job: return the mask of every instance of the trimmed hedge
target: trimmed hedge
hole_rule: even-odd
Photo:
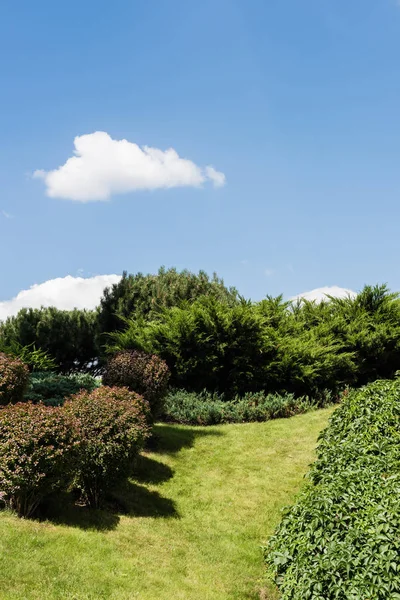
[[[27,366],[19,359],[8,355],[4,353],[0,353],[0,405],[5,405],[22,401],[25,390],[28,382],[29,370]]]
[[[51,372],[35,372],[30,375],[28,387],[23,400],[35,403],[42,402],[48,406],[61,406],[66,398],[83,390],[90,392],[97,388],[100,384],[99,380],[88,374],[75,374],[63,375]]]
[[[103,386],[90,393],[82,392],[65,402],[63,409],[72,420],[76,438],[79,447],[78,462],[76,466],[74,484],[81,492],[88,505],[96,508],[100,506],[105,495],[111,488],[129,474],[135,457],[142,448],[150,432],[147,422],[149,410],[148,402],[137,394],[125,388],[111,388]]]
[[[142,395],[149,402],[153,418],[158,417],[162,410],[162,403],[167,391],[170,374],[166,363],[162,359],[155,355],[148,354],[144,352],[132,350],[118,352],[117,354],[108,360],[102,380],[104,385],[109,386],[124,386],[135,392]]]
[[[75,451],[74,434],[67,416],[62,409],[24,403],[14,404],[0,409],[0,497],[6,506],[14,510],[21,516],[27,517],[31,516],[44,496],[67,485],[73,468]]]
[[[306,412],[311,409],[326,406],[333,403],[336,399],[328,392],[317,401],[305,397],[297,398],[292,394],[281,395],[277,394],[267,394],[263,392],[255,393],[248,393],[241,397],[236,397],[231,400],[225,400],[224,396],[210,393],[206,391],[199,394],[179,390],[171,393],[165,398],[162,420],[170,422],[192,425],[210,425],[224,423],[238,423],[259,421],[259,422],[277,418],[284,418]]]
[[[287,511],[276,533],[269,542],[265,550],[268,571],[277,584],[284,600],[306,600],[357,599],[390,600],[400,599],[400,524],[399,505],[400,483],[400,380],[391,381],[378,381],[348,395],[332,417],[328,428],[321,437],[316,460],[309,475],[309,482],[294,506]]]

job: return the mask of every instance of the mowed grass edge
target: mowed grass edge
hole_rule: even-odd
[[[0,600],[134,600],[181,600],[273,599],[273,591],[264,587],[261,545],[279,522],[282,507],[292,502],[313,459],[318,434],[326,426],[333,409],[325,409],[286,419],[257,423],[203,427],[159,425],[155,429],[159,439],[157,451],[145,453],[137,466],[137,477],[116,493],[107,511],[89,511],[82,507],[57,503],[49,507],[51,518],[44,521],[21,520],[6,512],[0,513]]]

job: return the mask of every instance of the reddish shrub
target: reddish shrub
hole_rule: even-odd
[[[19,359],[0,352],[0,405],[3,405],[20,402],[23,400],[24,393],[28,384],[29,374],[29,368]]]
[[[168,367],[164,360],[155,355],[151,355],[143,352],[126,350],[119,353],[114,356],[108,361],[103,378],[103,384],[109,386],[125,386],[131,390],[143,395],[145,399],[149,402],[151,411],[153,418],[158,417],[162,411],[163,405],[163,400],[167,391],[170,374]]]
[[[106,492],[129,474],[134,459],[141,449],[150,432],[147,422],[149,411],[149,405],[143,397],[125,388],[111,388],[103,386],[91,392],[84,391],[66,401],[63,407],[66,413],[72,420],[76,438],[79,443],[79,454],[74,484],[80,489],[87,504],[92,507],[99,507]]]
[[[28,517],[33,513],[45,495],[68,484],[74,460],[75,445],[72,428],[62,409],[24,403],[20,403],[0,408],[0,495],[3,502],[21,516]]]

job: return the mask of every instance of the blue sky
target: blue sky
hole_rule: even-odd
[[[399,254],[400,140],[400,7],[395,0],[188,0],[71,1],[67,3],[4,0],[0,8],[0,202],[1,302],[9,299],[32,285],[57,278],[117,274],[124,270],[154,272],[162,265],[216,272],[245,295],[255,298],[283,293],[288,297],[314,288],[335,285],[358,291],[365,283],[387,282],[392,289],[400,290]],[[135,189],[119,194],[111,184],[110,199],[85,201],[46,196],[47,181],[32,176],[36,170],[55,171],[74,154],[74,137],[104,131],[113,139],[165,150],[171,148],[197,166],[205,183],[158,189]],[[225,186],[213,186],[201,169],[211,164],[227,178]],[[103,167],[91,177],[105,177]]]

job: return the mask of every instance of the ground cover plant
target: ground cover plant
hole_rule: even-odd
[[[400,525],[398,505],[400,486],[400,379],[393,381],[378,381],[348,395],[334,414],[328,428],[321,437],[316,460],[309,475],[309,483],[294,506],[288,511],[266,549],[265,556],[269,572],[277,583],[284,600],[306,600],[355,599],[394,600],[400,598]]]
[[[319,399],[312,399],[305,397],[296,397],[292,394],[281,395],[277,394],[267,394],[263,392],[255,393],[248,393],[243,396],[227,399],[222,395],[215,394],[205,391],[199,394],[182,390],[176,390],[169,393],[165,399],[162,420],[168,422],[198,425],[210,425],[224,423],[260,422],[278,418],[286,418],[315,409],[332,405],[339,400],[339,396],[335,396],[328,391],[321,395]]]
[[[291,501],[301,485],[307,466],[312,461],[317,435],[326,425],[331,409],[324,409],[284,420],[238,425],[233,424],[206,428],[169,425],[157,425],[158,450],[144,454],[137,466],[137,475],[116,492],[115,502],[108,509],[94,510],[58,499],[48,507],[43,521],[21,520],[5,510],[0,512],[0,587],[2,600],[120,600],[170,598],[193,600],[204,598],[210,600],[275,598],[264,587],[261,543],[279,521],[281,507]]]
[[[81,390],[92,391],[100,386],[100,381],[89,374],[83,373],[75,373],[67,375],[60,374],[53,372],[34,372],[30,374],[27,389],[24,395],[24,400],[35,403],[41,402],[49,406],[58,406],[63,404],[65,399],[70,396],[76,394]]]

